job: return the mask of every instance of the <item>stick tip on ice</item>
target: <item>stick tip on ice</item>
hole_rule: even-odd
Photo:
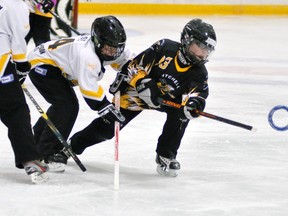
[[[257,128],[253,127],[252,127],[251,131],[253,132],[257,132]]]

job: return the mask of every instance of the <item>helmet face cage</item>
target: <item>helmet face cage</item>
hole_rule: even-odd
[[[184,42],[183,46],[185,55],[189,62],[193,64],[204,64],[209,61],[209,59],[214,50],[214,48],[212,47],[210,47],[196,39],[189,37],[191,38],[186,39]],[[202,57],[200,58],[193,53],[190,49],[190,47],[193,43],[194,44],[202,50],[205,55],[205,57]]]
[[[195,19],[186,24],[181,34],[181,41],[182,51],[187,61],[192,64],[197,65],[206,64],[204,63],[208,62],[209,58],[215,49],[216,43],[216,36],[213,27],[199,19]],[[190,45],[194,44],[202,50],[202,51],[205,55],[205,57],[200,57],[195,55],[190,49]]]
[[[111,57],[113,61],[114,60],[118,58],[123,52],[125,48],[125,43],[121,44],[118,44],[117,47],[115,47],[111,45],[111,46],[107,43],[108,44],[104,44],[103,48],[101,48],[101,52],[102,54],[102,50],[105,49],[109,51],[114,54],[109,55],[110,59]],[[103,59],[106,60],[108,59]]]
[[[126,40],[126,34],[124,28],[120,22],[116,17],[112,16],[103,16],[105,17],[96,18],[93,23],[91,29],[91,35],[93,43],[94,43],[95,51],[100,58],[102,60],[107,61],[111,61],[117,59],[123,52],[125,48]]]

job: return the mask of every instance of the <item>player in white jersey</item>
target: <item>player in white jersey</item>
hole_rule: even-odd
[[[27,5],[21,0],[0,0],[0,68],[0,91],[1,95],[0,100],[0,119],[8,127],[8,135],[14,152],[16,167],[21,168],[25,168],[26,173],[30,175],[33,183],[40,183],[47,180],[48,176],[46,172],[48,168],[46,164],[41,163],[38,159],[42,158],[37,150],[34,142],[30,119],[29,108],[26,102],[24,94],[21,88],[21,85],[24,81],[27,74],[30,69],[30,65],[26,57],[27,46],[24,39],[29,29],[29,11]]]
[[[98,111],[98,114],[111,123],[117,120],[121,122],[125,119],[121,113],[117,112],[113,104],[108,101],[103,88],[99,85],[98,81],[102,79],[105,70],[104,66],[111,65],[115,70],[120,70],[131,57],[129,51],[125,50],[126,36],[124,28],[118,19],[113,16],[105,16],[94,19],[91,29],[91,35],[84,35],[47,42],[37,47],[29,54],[28,58],[33,67],[29,75],[31,80],[38,90],[51,105],[46,113],[66,140],[71,131],[76,120],[79,109],[78,100],[73,89],[72,85],[78,85],[81,92],[85,100],[92,110]],[[63,154],[55,154],[64,147],[51,131],[42,118],[40,118],[33,127],[34,131],[34,137],[44,159],[48,164],[51,171],[61,171],[65,169],[66,159]]]

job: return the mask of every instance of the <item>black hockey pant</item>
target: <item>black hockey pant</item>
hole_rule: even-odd
[[[49,104],[51,104],[46,113],[48,117],[53,123],[66,140],[67,140],[76,120],[78,113],[79,109],[79,105],[77,97],[73,89],[70,85],[68,81],[61,75],[61,71],[59,68],[48,65],[43,65],[43,66],[32,69],[29,74],[30,79],[37,89]],[[60,142],[56,136],[51,130],[41,116],[33,127],[34,131],[34,137],[36,142],[39,146],[40,153],[41,153],[44,159],[46,159],[63,148],[62,144]]]
[[[187,120],[181,120],[179,116],[179,110],[171,108],[166,108],[160,111],[167,112],[167,117],[165,123],[163,127],[163,131],[158,140],[156,151],[159,155],[169,158],[176,158],[177,152],[180,146],[181,141],[189,121]],[[77,154],[81,154],[88,147],[102,142],[106,140],[112,139],[114,136],[114,124],[110,124],[105,122],[102,118],[98,118],[93,121],[85,128],[83,130],[78,132],[71,137],[71,144],[73,151]],[[121,108],[121,112],[126,118],[125,122],[121,124],[120,129],[124,128],[127,124],[139,114],[142,112],[140,111],[132,111],[125,109]],[[150,123],[153,125],[153,122]]]
[[[23,168],[22,163],[41,158],[34,142],[32,130],[31,126],[30,111],[25,99],[25,97],[15,72],[15,66],[13,63],[9,62],[5,69],[0,66],[0,70],[4,71],[3,75],[0,82],[0,90],[1,94],[0,99],[0,116],[1,120],[5,125],[8,129],[8,137],[11,143],[15,157],[15,163],[17,168]]]

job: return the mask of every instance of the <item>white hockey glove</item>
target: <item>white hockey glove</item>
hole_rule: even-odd
[[[196,111],[196,110],[201,111],[203,111],[205,107],[206,104],[205,99],[199,96],[193,96],[188,98],[185,104],[181,109],[183,117],[187,119],[191,119],[199,117],[199,115]]]
[[[18,77],[18,81],[19,81],[21,85],[23,84],[26,78],[26,77],[29,73],[31,68],[31,64],[27,61],[25,62],[15,62],[16,66],[16,72]]]
[[[103,118],[105,122],[110,124],[116,121],[120,122],[124,122],[125,121],[125,117],[122,115],[120,111],[116,110],[116,109],[113,104],[109,103],[107,103],[100,108],[98,112],[99,116]]]
[[[139,79],[136,83],[136,90],[138,94],[138,95],[149,107],[154,108],[159,108],[160,106],[160,105],[157,100],[157,99],[161,94],[161,92],[157,85],[157,83],[153,80],[151,78],[145,77],[146,78]]]

